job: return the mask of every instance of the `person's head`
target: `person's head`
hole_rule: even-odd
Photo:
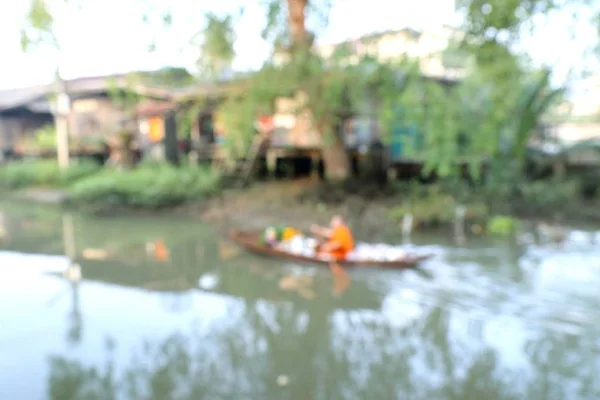
[[[342,225],[343,225],[343,220],[341,216],[339,215],[334,215],[331,220],[330,224],[331,228],[336,228]]]

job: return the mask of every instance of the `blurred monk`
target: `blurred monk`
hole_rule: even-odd
[[[354,249],[354,239],[350,229],[346,225],[340,215],[337,215],[332,218],[329,228],[323,227],[316,225],[311,226],[311,230],[316,236],[325,240],[324,243],[320,244],[316,249],[319,256],[324,256],[329,257],[335,260],[341,260],[345,259],[346,255]]]

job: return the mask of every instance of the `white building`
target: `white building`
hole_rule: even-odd
[[[458,79],[464,77],[466,65],[464,58],[451,54],[453,44],[461,38],[462,32],[452,27],[443,25],[436,28],[423,31],[418,31],[409,28],[372,34],[348,42],[329,44],[319,44],[315,47],[322,57],[327,58],[331,57],[335,51],[343,46],[347,46],[350,53],[350,62],[357,62],[362,57],[368,55],[374,57],[383,62],[390,62],[399,61],[405,58],[419,61],[423,75],[437,78]]]

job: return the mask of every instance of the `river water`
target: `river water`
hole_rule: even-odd
[[[0,399],[162,399],[598,399],[600,394],[600,246],[593,230],[573,230],[564,244],[521,244],[522,240],[471,238],[462,246],[454,245],[451,231],[412,237],[414,244],[430,246],[437,256],[415,271],[352,270],[348,274],[249,256],[222,238],[210,227],[194,221],[171,218],[94,218],[33,207],[0,204]],[[81,279],[64,271],[70,265],[65,254],[81,266]]]

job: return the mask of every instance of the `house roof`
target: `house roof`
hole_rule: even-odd
[[[175,105],[173,102],[163,101],[147,101],[136,105],[135,110],[136,115],[141,116],[148,116],[161,115],[166,113],[174,109]]]
[[[168,88],[154,87],[131,80],[129,74],[118,74],[120,75],[98,76],[73,79],[65,81],[65,85],[69,94],[74,95],[80,95],[100,93],[106,92],[115,85],[119,88],[127,88],[132,90],[141,95],[162,99],[167,99],[172,97],[177,90]],[[23,88],[4,90],[0,91],[0,111],[7,110],[19,107],[27,107],[33,103],[44,100],[55,91],[55,84],[48,84]]]
[[[218,95],[238,84],[240,80],[244,81],[245,75],[230,77],[218,83],[203,82],[181,87],[171,87],[166,85],[144,83],[142,79],[136,79],[136,75],[153,74],[146,72],[88,77],[73,79],[65,81],[66,88],[70,95],[81,95],[98,94],[106,92],[115,85],[120,88],[132,90],[140,95],[163,101],[186,101],[199,96]],[[51,84],[23,88],[4,90],[0,90],[0,112],[20,107],[24,107],[37,111],[41,109],[49,110],[49,105],[44,106],[39,104],[46,102],[49,95],[55,92],[56,85]]]
[[[0,110],[11,109],[37,100],[45,96],[49,93],[50,89],[49,85],[39,85],[31,87],[14,89],[4,90],[0,91]]]

